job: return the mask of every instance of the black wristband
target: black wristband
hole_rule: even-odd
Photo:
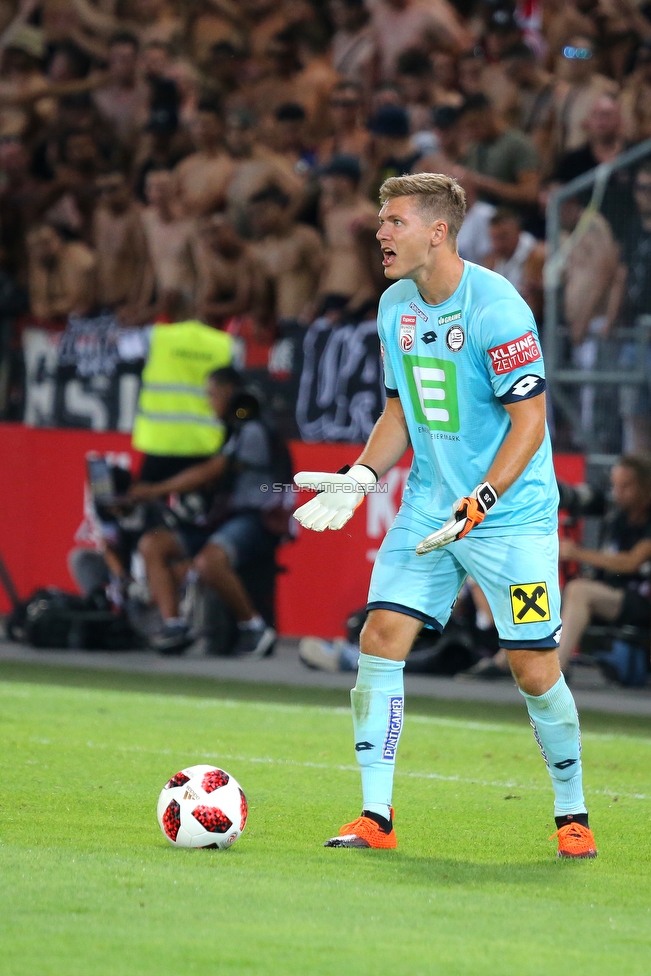
[[[357,462],[357,463],[366,468],[373,474],[375,478],[377,483],[379,482],[379,478],[377,472],[370,466],[364,463]]]

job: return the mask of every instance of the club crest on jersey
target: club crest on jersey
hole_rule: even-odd
[[[412,311],[425,322],[428,322],[428,316],[412,301],[409,306]]]
[[[411,351],[414,345],[416,337],[416,324],[417,320],[416,316],[402,315],[400,320],[399,343],[400,348],[403,353],[407,353]]]
[[[490,348],[488,351],[493,369],[496,374],[505,374],[519,367],[524,366],[541,358],[541,352],[536,338],[532,332],[530,331],[511,342]]]
[[[446,345],[451,352],[460,352],[465,343],[465,334],[463,328],[459,325],[454,325],[449,328],[446,337]]]

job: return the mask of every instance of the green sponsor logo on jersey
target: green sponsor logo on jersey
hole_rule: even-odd
[[[462,310],[458,310],[453,312],[452,312],[439,316],[438,321],[438,326],[444,326],[459,320],[462,318]]]
[[[456,372],[456,364],[450,361],[434,358],[404,355],[403,364],[415,417],[417,423],[426,425],[433,431],[457,432],[460,428]]]

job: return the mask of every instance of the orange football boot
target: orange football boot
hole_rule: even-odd
[[[368,848],[381,849],[395,849],[397,845],[397,839],[393,826],[394,811],[391,807],[391,828],[388,833],[372,818],[363,814],[353,822],[343,825],[340,829],[340,834],[326,841],[324,847]]]
[[[592,830],[576,821],[572,821],[560,827],[549,839],[558,838],[558,845],[557,858],[595,858],[597,854],[595,839]]]

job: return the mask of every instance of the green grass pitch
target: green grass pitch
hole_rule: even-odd
[[[361,809],[346,695],[139,677],[123,677],[4,666],[0,669],[0,728],[2,779],[0,810],[0,975],[11,976],[170,976],[190,974],[316,976],[647,976],[651,969],[651,736],[648,721],[587,715],[584,722],[584,760],[590,811],[600,851],[597,861],[557,862],[548,777],[522,709],[408,700],[395,789],[397,852],[323,849],[323,841]],[[155,810],[159,790],[172,773],[197,761],[222,765],[240,781],[250,801],[249,823],[243,837],[228,852],[176,850],[167,844],[156,823]]]

